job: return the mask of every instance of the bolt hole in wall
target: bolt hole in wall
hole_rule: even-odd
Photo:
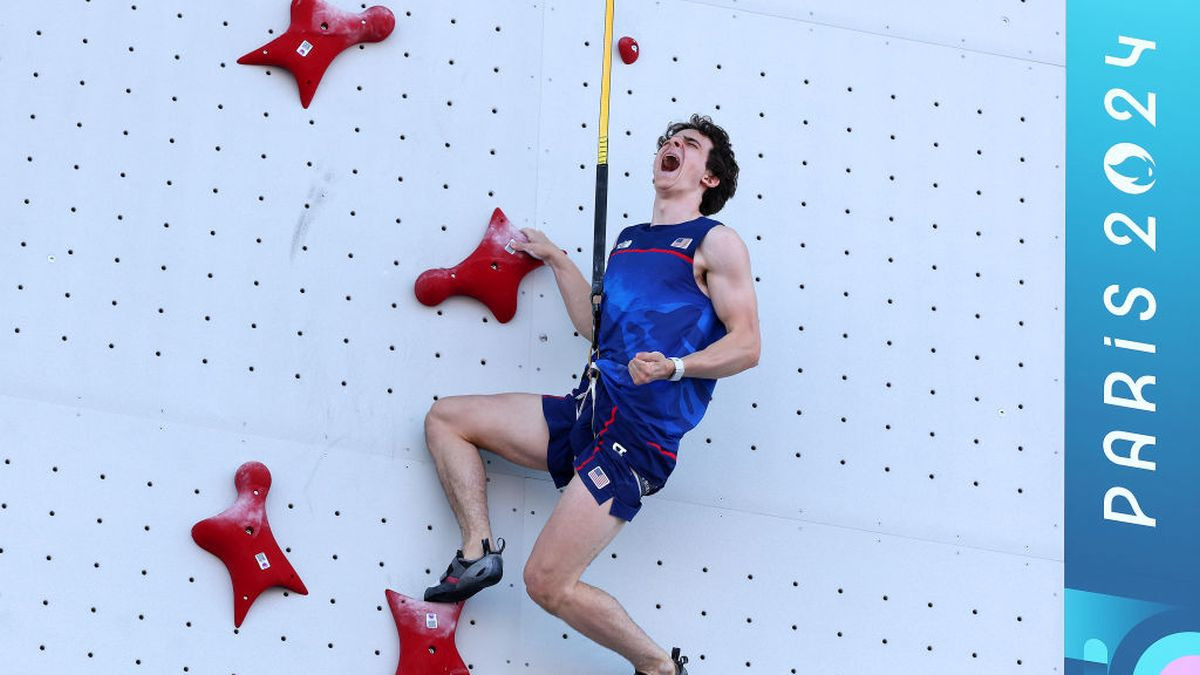
[[[515,318],[505,324],[465,297],[424,308],[412,295],[416,275],[469,254],[498,206],[516,226],[542,228],[585,270],[591,253],[600,2],[447,6],[426,0],[392,8],[397,30],[385,41],[341,54],[305,110],[287,70],[230,63],[286,30],[288,4],[124,5],[56,0],[47,11],[15,14],[3,67],[14,103],[6,108],[0,239],[0,576],[12,580],[0,611],[13,619],[3,641],[13,672],[167,672],[388,671],[400,648],[381,593],[388,587],[414,596],[433,581],[459,536],[423,446],[422,419],[432,401],[454,394],[517,390],[563,394],[575,385],[586,347],[563,312],[550,271],[537,269],[522,282]],[[719,384],[708,417],[683,443],[679,470],[588,572],[663,644],[681,643],[699,670],[858,673],[885,658],[900,672],[1053,673],[1060,663],[1061,453],[1054,440],[1061,415],[1061,3],[859,4],[669,0],[618,4],[616,33],[637,38],[639,60],[614,64],[609,237],[650,215],[649,161],[665,122],[701,111],[729,128],[742,170],[738,196],[719,214],[748,244],[765,341],[760,367]],[[518,570],[558,496],[546,480],[487,455],[494,531],[510,540],[508,578],[464,608],[458,649],[478,672],[619,672],[627,667],[529,603]],[[269,465],[275,480],[266,506],[276,538],[313,593],[265,592],[235,630],[225,567],[187,540],[186,527],[232,504],[231,472],[252,458]],[[729,40],[679,40],[720,30]]]

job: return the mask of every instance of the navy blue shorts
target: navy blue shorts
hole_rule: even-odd
[[[630,522],[641,507],[641,498],[661,490],[674,464],[677,443],[651,441],[649,433],[630,418],[605,394],[603,386],[597,381],[594,405],[588,388],[589,380],[585,377],[580,387],[567,396],[542,396],[542,407],[549,431],[547,464],[556,488],[564,488],[577,473],[599,505],[612,498],[609,514]],[[659,457],[647,455],[659,452]]]

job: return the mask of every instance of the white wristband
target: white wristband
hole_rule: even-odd
[[[677,357],[669,357],[674,364],[675,369],[673,374],[670,378],[670,381],[678,381],[683,378],[685,370],[683,360]]]

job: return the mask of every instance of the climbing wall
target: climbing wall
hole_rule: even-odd
[[[394,672],[400,649],[384,589],[416,596],[439,575],[459,536],[422,441],[422,417],[437,396],[510,390],[563,393],[573,386],[587,347],[573,332],[548,269],[536,270],[523,281],[516,318],[503,324],[472,299],[423,307],[411,290],[422,270],[455,264],[475,248],[496,206],[518,227],[538,227],[589,269],[603,2],[390,3],[397,25],[388,41],[351,48],[333,62],[307,110],[286,70],[236,65],[236,59],[287,29],[288,3],[51,1],[4,15],[0,75],[10,96],[0,111],[0,582],[0,640],[10,672]],[[742,170],[738,194],[718,217],[739,231],[750,251],[762,318],[763,354],[759,367],[719,383],[708,417],[683,443],[678,471],[584,577],[612,592],[659,643],[684,647],[695,673],[916,673],[1057,673],[1061,665],[1062,510],[1063,4],[1016,0],[834,3],[827,0],[617,0],[616,33],[639,39],[641,60],[613,66],[609,232],[649,219],[653,144],[668,122],[700,111],[729,129]],[[477,673],[613,673],[628,666],[541,610],[526,597],[519,569],[558,497],[549,480],[488,456],[494,531],[509,541],[505,582],[467,603],[459,628],[459,652]],[[237,466],[261,460],[274,475],[266,509],[276,537],[310,594],[266,591],[236,630],[227,571],[189,538],[192,524],[231,505]]]

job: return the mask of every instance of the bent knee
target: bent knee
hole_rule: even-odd
[[[451,398],[440,399],[434,402],[425,416],[424,425],[424,431],[426,446],[431,455],[437,456],[445,445],[445,440],[455,433],[456,405]]]
[[[431,433],[435,433],[440,430],[452,426],[460,408],[458,397],[447,397],[436,400],[431,406],[424,419],[424,426],[427,437]]]
[[[524,581],[528,596],[537,604],[549,613],[557,615],[567,595],[569,585],[563,583],[548,570],[533,563],[527,563],[524,569]]]

